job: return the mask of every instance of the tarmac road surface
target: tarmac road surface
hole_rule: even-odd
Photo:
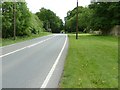
[[[2,47],[2,55],[0,55],[0,58],[2,58],[2,88],[57,88],[59,83],[60,79],[63,69],[64,63],[66,56],[68,48],[68,42],[67,35],[65,34],[52,34],[54,35],[50,35],[42,37],[35,39],[30,40],[23,42],[11,45]]]

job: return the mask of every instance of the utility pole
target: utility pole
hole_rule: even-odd
[[[77,1],[77,6],[76,19],[76,39],[78,39],[78,0]]]
[[[14,13],[13,12],[14,16],[14,40],[16,40],[16,1],[14,0],[13,4],[14,3],[13,9]]]

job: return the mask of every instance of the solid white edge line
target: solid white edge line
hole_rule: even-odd
[[[30,48],[36,45],[40,44],[53,38],[54,37],[56,36],[53,36],[49,38],[41,41],[37,43],[27,46],[24,47],[16,50],[8,53],[0,56],[0,58],[3,57],[5,57],[6,56],[14,53],[25,49],[28,48]]]
[[[66,34],[66,38],[63,46],[56,60],[48,74],[46,78],[41,86],[41,88],[46,88],[47,85],[56,67],[58,63],[64,49],[67,43],[67,36]]]

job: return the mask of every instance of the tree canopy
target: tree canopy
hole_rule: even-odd
[[[41,8],[39,12],[36,13],[36,14],[39,18],[39,19],[43,21],[43,25],[46,30],[48,31],[50,28],[53,33],[58,33],[62,30],[63,26],[63,23],[61,19],[57,16],[56,15],[53,11],[49,10],[50,9]]]
[[[92,10],[86,7],[87,8],[84,8],[80,6],[79,8],[78,6],[78,25],[79,31],[83,32],[85,28],[86,30],[89,26],[90,20],[92,14]],[[69,32],[75,32],[76,28],[76,9],[75,7],[72,11],[68,11],[67,16],[68,17],[65,17],[66,26],[66,30]]]
[[[102,32],[102,34],[107,34],[110,32],[111,28],[115,26],[116,25],[120,25],[120,19],[119,21],[120,15],[120,2],[95,2],[97,3],[92,3],[87,7],[78,6],[78,28],[80,32],[89,32],[89,30],[101,30]],[[62,31],[60,30],[63,30],[63,21],[52,11],[48,9],[42,8],[41,7],[40,11],[35,14],[31,13],[27,7],[26,3],[24,2],[16,2],[16,35],[19,36],[29,35],[33,34],[37,34],[45,30],[48,31],[50,31],[54,33],[58,33]],[[2,15],[0,15],[1,18],[2,16],[2,24],[0,24],[2,27],[2,37],[4,38],[13,37],[13,33],[14,29],[13,24],[14,26],[13,20],[14,22],[14,3],[12,2],[5,2],[1,5],[0,3],[0,8],[3,8],[0,10],[0,14],[2,11]],[[67,16],[65,18],[65,31],[70,32],[75,32],[76,30],[76,14],[77,9],[76,7],[72,10],[67,12]],[[0,32],[1,34],[1,30]]]
[[[96,3],[92,3],[87,7],[83,7],[79,6],[78,9],[78,25],[79,31],[83,32],[84,31],[86,32],[90,30],[96,30],[94,31],[101,30],[102,32],[102,34],[108,34],[110,32],[111,28],[115,26],[116,25],[120,25],[120,19],[119,21],[120,15],[120,2],[98,2]],[[71,32],[75,32],[76,30],[76,15],[77,11],[75,7],[73,10],[67,12],[67,16],[65,18],[66,31]]]
[[[90,24],[92,29],[95,30],[101,29],[103,34],[107,34],[111,31],[109,30],[116,25],[120,25],[120,19],[119,21],[120,15],[119,11],[120,13],[120,2],[99,2],[101,3],[98,2],[96,3],[94,3],[90,5],[89,6],[90,9],[94,10],[93,15],[91,19],[91,23]]]
[[[39,20],[37,16],[31,13],[27,7],[26,3],[24,2],[16,2],[16,35],[18,36],[31,35],[32,33],[36,34],[42,31],[43,29],[43,25],[41,21]],[[13,26],[14,28],[13,24],[14,18],[13,19],[14,15],[14,3],[12,2],[6,2],[2,3],[2,37],[5,38],[9,37],[13,37]]]

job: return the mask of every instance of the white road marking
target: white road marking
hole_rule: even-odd
[[[14,43],[16,44],[12,44],[5,46],[0,47],[0,49],[8,47],[13,46],[19,43]],[[46,37],[47,36],[44,36],[40,38]],[[51,35],[46,35],[49,36],[53,36]],[[35,39],[37,39],[36,37]],[[24,42],[26,42],[25,40]],[[20,43],[22,43],[21,41]],[[32,39],[31,38],[31,40],[32,40]],[[30,41],[30,40],[29,39],[29,41]]]
[[[66,38],[63,46],[56,60],[51,69],[43,83],[41,87],[42,88],[46,88],[47,85],[56,67],[58,63],[64,49],[66,45],[67,41],[67,36],[66,34]]]
[[[0,56],[0,58],[3,57],[5,57],[6,56],[14,53],[25,49],[28,48],[30,48],[37,45],[49,40],[56,36],[56,35],[51,37],[47,39],[46,39],[34,44],[27,46],[24,47],[16,50],[8,53]]]

